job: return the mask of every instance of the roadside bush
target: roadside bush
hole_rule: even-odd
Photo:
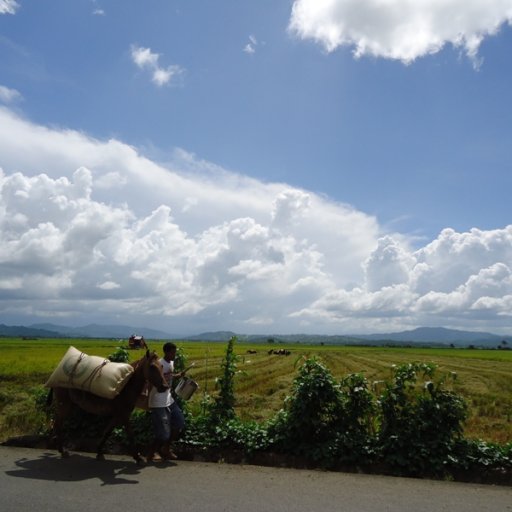
[[[455,443],[462,438],[463,424],[467,414],[467,406],[461,397],[445,388],[446,381],[450,378],[455,378],[454,374],[445,375],[434,381],[436,369],[435,364],[411,363],[394,367],[391,382],[386,382],[384,392],[379,396],[380,412],[380,427],[378,437],[378,450],[383,461],[401,474],[416,475],[442,476],[445,472],[447,463],[455,447]]]
[[[254,421],[247,422],[236,418],[217,424],[212,424],[207,416],[200,416],[196,418],[191,418],[187,425],[185,434],[180,443],[187,446],[191,446],[201,450],[211,449],[212,448],[241,450],[247,455],[253,454],[254,452],[268,449],[271,444],[267,427]]]
[[[337,434],[337,462],[345,464],[366,464],[373,461],[375,453],[376,414],[377,410],[375,397],[370,390],[368,382],[365,376],[361,374],[351,374],[341,380],[340,385],[342,412]]]
[[[489,443],[478,440],[473,440],[461,439],[455,445],[449,458],[448,465],[452,471],[466,471],[475,474],[479,474],[483,476],[490,473],[506,473],[512,471],[512,443],[501,445],[494,443]]]
[[[284,408],[269,422],[266,439],[268,446],[281,452],[302,456],[325,467],[333,467],[342,464],[363,464],[371,461],[375,452],[375,420],[376,405],[366,378],[361,374],[351,374],[338,383],[324,364],[315,357],[304,360],[292,387],[292,393],[285,400]]]
[[[298,375],[293,382],[291,395],[286,397],[284,407],[269,423],[269,431],[268,436],[272,439],[274,448],[280,451],[300,455],[318,462],[332,461],[336,456],[338,449],[337,437],[339,424],[343,417],[342,402],[342,397],[339,386],[326,366],[314,357],[305,360],[299,369]]]

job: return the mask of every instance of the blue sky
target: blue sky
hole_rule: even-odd
[[[430,2],[355,0],[258,2],[161,0],[147,3],[106,0],[0,1],[0,167],[3,171],[1,234],[5,248],[0,261],[0,317],[5,322],[118,323],[130,320],[179,332],[232,328],[241,332],[353,332],[384,331],[426,325],[509,332],[512,297],[512,235],[509,206],[512,122],[510,61],[512,0]],[[76,255],[76,226],[88,223],[88,257]],[[144,264],[119,255],[119,246],[144,253]],[[47,248],[46,261],[34,247],[35,239]],[[31,209],[18,198],[36,198]],[[95,216],[112,221],[101,226]]]

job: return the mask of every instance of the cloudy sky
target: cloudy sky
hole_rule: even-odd
[[[512,333],[512,101],[512,0],[266,0],[250,1],[154,0],[146,3],[121,0],[0,0],[0,323],[121,324],[152,327],[183,335],[219,329],[248,333],[369,333],[433,326]]]

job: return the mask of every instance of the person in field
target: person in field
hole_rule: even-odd
[[[147,458],[148,462],[164,460],[174,460],[178,458],[171,448],[171,444],[178,439],[185,426],[184,416],[178,405],[173,398],[171,392],[172,386],[172,379],[176,377],[182,377],[184,372],[174,373],[174,363],[177,348],[174,343],[168,342],[163,345],[163,357],[159,360],[162,367],[164,377],[169,386],[164,392],[159,392],[155,386],[151,386],[148,403],[152,421],[154,438]]]

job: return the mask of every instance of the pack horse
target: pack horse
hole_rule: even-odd
[[[104,460],[104,446],[113,429],[117,427],[124,427],[130,444],[130,452],[137,464],[143,464],[144,460],[138,452],[130,422],[130,416],[147,381],[161,391],[165,390],[168,386],[163,374],[157,354],[148,350],[142,358],[130,364],[133,369],[120,392],[114,398],[106,398],[82,389],[72,387],[52,386],[50,380],[47,384],[50,388],[47,400],[49,406],[54,399],[56,406],[56,410],[53,431],[61,457],[67,457],[69,453],[65,447],[63,427],[66,419],[72,412],[77,407],[91,414],[110,418],[97,447],[97,459]]]

